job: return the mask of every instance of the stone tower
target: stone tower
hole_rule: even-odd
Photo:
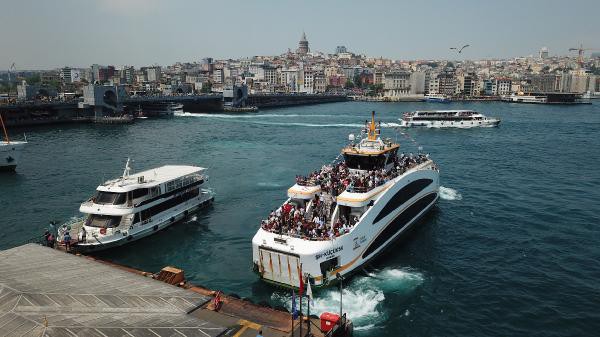
[[[300,54],[307,54],[309,51],[309,43],[306,37],[306,35],[304,31],[299,42],[298,47],[297,53]]]

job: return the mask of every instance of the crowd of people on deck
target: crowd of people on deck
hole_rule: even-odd
[[[272,211],[267,219],[262,221],[261,226],[264,230],[281,234],[317,240],[331,239],[349,232],[358,221],[358,217],[354,216],[345,217],[341,215],[334,223],[330,224],[331,215],[336,204],[336,197],[344,191],[357,192],[366,192],[384,184],[402,174],[409,169],[428,160],[430,155],[422,154],[401,154],[395,158],[393,167],[389,170],[381,169],[362,171],[350,171],[345,162],[328,165],[324,165],[319,171],[315,171],[306,176],[296,176],[296,184],[303,186],[320,186],[321,192],[316,194],[308,211],[304,208],[293,203],[286,203],[277,209]]]
[[[334,198],[345,190],[352,192],[366,192],[384,184],[402,174],[407,170],[428,160],[429,154],[406,154],[402,153],[394,159],[394,164],[389,171],[383,168],[372,170],[351,172],[344,162],[331,165],[324,165],[320,171],[315,171],[306,176],[296,176],[296,184],[304,186],[313,186],[320,185],[321,191],[331,194]]]
[[[352,219],[355,221],[347,221],[342,217],[331,226],[328,222],[331,216],[332,209],[334,206],[331,202],[325,201],[316,194],[311,205],[311,210],[309,211],[302,207],[290,202],[286,203],[270,213],[268,219],[262,221],[261,226],[264,230],[289,236],[306,238],[314,240],[324,240],[331,239],[349,232],[352,228],[351,223],[355,224],[358,219]]]

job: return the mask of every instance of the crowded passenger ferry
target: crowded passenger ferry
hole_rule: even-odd
[[[86,215],[81,218],[74,219],[58,228],[57,241],[59,246],[67,250],[88,251],[99,251],[129,243],[155,233],[183,219],[193,212],[212,203],[214,199],[213,192],[203,187],[208,178],[203,167],[176,165],[168,165],[132,174],[129,158],[122,176],[116,179],[107,181],[97,187],[96,194],[80,205],[80,212]]]
[[[252,240],[254,269],[264,281],[287,287],[298,287],[301,280],[317,287],[324,286],[336,281],[336,275],[343,276],[349,274],[382,252],[395,240],[408,231],[437,202],[439,186],[439,169],[427,154],[398,153],[400,145],[380,136],[380,123],[376,125],[373,111],[372,120],[366,124],[358,139],[350,135],[348,145],[341,150],[341,158],[305,176],[296,176],[296,182],[287,192],[288,199],[264,219]]]
[[[442,128],[461,128],[484,127],[495,127],[499,125],[500,121],[498,118],[487,117],[480,113],[470,110],[434,110],[432,111],[417,111],[404,113],[402,118],[400,120],[400,127],[419,127]]]

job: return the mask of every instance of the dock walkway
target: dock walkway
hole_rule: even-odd
[[[71,255],[32,243],[0,252],[0,336],[70,336],[102,337],[123,336],[189,336],[214,337],[225,331],[224,327],[186,313],[210,301],[210,297],[182,289],[79,256]]]

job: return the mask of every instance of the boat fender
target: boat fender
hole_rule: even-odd
[[[175,222],[175,217],[171,217],[170,220],[170,222]]]
[[[131,241],[133,238],[133,236],[131,235],[129,235],[126,240],[129,241]]]
[[[187,216],[189,212],[188,211],[187,209],[185,212],[184,210],[184,215]]]
[[[154,231],[157,231],[158,229],[158,225],[154,225],[153,228]]]

